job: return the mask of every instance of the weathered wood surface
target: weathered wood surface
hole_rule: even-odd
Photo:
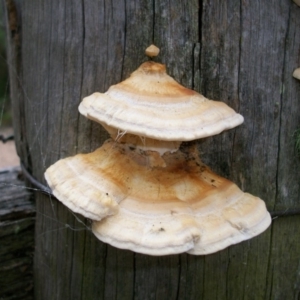
[[[0,300],[6,300],[21,299],[28,300],[33,299],[33,264],[34,242],[35,207],[32,201],[31,193],[27,190],[19,168],[0,170]]]
[[[145,59],[144,50],[152,41],[162,49],[158,59],[167,65],[169,73],[183,84],[201,92],[208,97],[226,102],[245,117],[245,123],[238,128],[198,142],[203,160],[220,174],[234,181],[244,190],[259,196],[265,200],[270,211],[300,209],[300,161],[295,152],[292,135],[300,123],[300,83],[290,75],[300,64],[300,8],[290,0],[274,1],[238,1],[234,0],[174,1],[167,0],[113,1],[47,1],[43,0],[19,1],[7,0],[6,4],[14,5],[17,9],[9,14],[8,29],[12,92],[16,123],[18,152],[27,168],[42,182],[45,168],[60,158],[83,152],[91,152],[106,139],[107,135],[101,127],[78,114],[77,107],[83,97],[95,91],[104,91],[111,85],[127,77]],[[258,237],[212,255],[195,257],[186,254],[162,257],[153,257],[115,249],[96,240],[89,230],[86,221],[81,221],[55,200],[41,194],[36,196],[37,206],[35,273],[35,299],[298,299],[300,291],[300,215],[275,219],[271,228]],[[15,18],[17,31],[12,28]]]

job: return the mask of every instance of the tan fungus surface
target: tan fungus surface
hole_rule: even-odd
[[[124,81],[118,84],[111,86],[106,93],[95,93],[88,97],[84,98],[79,107],[80,113],[89,118],[102,124],[116,128],[120,128],[125,132],[154,139],[170,141],[188,141],[217,134],[225,130],[240,125],[243,121],[243,117],[238,114],[224,103],[210,100],[195,91],[185,88],[168,75],[164,65],[150,61],[144,63]]]
[[[160,255],[180,253],[186,251],[192,254],[206,254],[218,251],[228,246],[250,238],[264,231],[270,225],[270,215],[266,210],[264,202],[258,198],[243,192],[233,183],[215,174],[199,160],[196,149],[184,147],[174,153],[168,152],[161,157],[152,151],[143,151],[125,144],[119,144],[110,140],[92,154],[81,154],[61,160],[48,169],[46,173],[46,178],[55,195],[67,206],[89,218],[96,220],[103,219],[93,224],[93,232],[101,240],[114,246],[152,255]],[[155,161],[162,160],[166,163],[164,167],[152,167],[160,164]]]

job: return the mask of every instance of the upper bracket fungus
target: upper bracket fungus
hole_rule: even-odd
[[[73,211],[93,220],[92,230],[97,238],[116,247],[152,255],[164,255],[186,252],[197,255],[213,253],[231,245],[253,237],[264,231],[271,224],[271,219],[262,200],[250,194],[242,192],[235,184],[215,174],[201,162],[195,145],[183,142],[211,136],[239,125],[243,122],[243,117],[221,102],[209,100],[200,94],[182,86],[166,73],[165,65],[149,61],[144,63],[124,81],[112,86],[104,93],[95,93],[83,99],[79,107],[80,113],[90,119],[100,123],[112,137],[101,147],[91,154],[81,154],[60,160],[46,170],[45,177],[55,196]],[[146,51],[147,56],[154,57],[160,50],[152,44]]]

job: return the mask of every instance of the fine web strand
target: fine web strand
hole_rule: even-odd
[[[79,231],[92,231],[89,225],[90,221],[87,219],[81,218],[72,211],[68,209],[74,218],[73,224],[62,222],[58,216],[57,206],[58,200],[54,199],[49,193],[47,196],[51,209],[46,212],[39,211],[36,208],[36,215],[41,215],[46,219],[52,221],[54,228],[45,229],[36,237],[40,237],[49,233],[60,232],[64,230]],[[24,159],[28,159],[31,152],[35,147],[38,147],[43,168],[45,172],[47,167],[46,165],[47,157],[50,153],[60,155],[54,151],[47,149],[47,151],[43,150],[43,146],[41,140],[41,135],[47,125],[47,115],[43,115],[38,121],[34,115],[33,125],[34,131],[32,135],[33,137],[31,143],[28,148],[28,156]],[[45,195],[45,191],[39,188],[27,186],[20,184],[15,184],[8,181],[0,183],[1,186],[14,187],[23,190],[28,190],[29,192],[42,193]],[[23,96],[25,97],[29,106],[29,110],[39,109],[29,98],[25,90],[17,73],[11,68],[13,75],[17,80],[21,88]],[[5,109],[8,104],[9,99],[8,92],[8,81],[5,95],[0,104],[0,126],[3,124]],[[56,95],[58,97],[62,97],[69,90],[64,90],[63,92]],[[43,105],[46,101],[41,100],[38,105],[39,106]],[[4,57],[0,55],[0,59],[3,59],[7,62]],[[73,89],[69,89],[70,93]]]
[[[124,131],[123,131],[120,129],[118,129],[118,131],[117,135],[115,139],[116,142],[119,142],[122,138],[127,132],[126,130]]]
[[[139,137],[141,140],[143,144],[143,146],[146,146],[146,138],[144,136],[140,136],[139,134]]]

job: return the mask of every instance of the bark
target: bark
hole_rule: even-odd
[[[299,178],[300,162],[294,147],[293,133],[300,125],[300,84],[292,75],[293,70],[300,65],[300,8],[290,0],[276,1],[241,1],[233,0],[173,1],[139,0],[84,1],[44,0],[20,1],[6,0],[9,45],[8,49],[16,134],[19,154],[26,167],[39,181],[44,182],[43,173],[48,166],[61,158],[83,152],[87,153],[100,146],[108,136],[101,126],[79,115],[77,108],[82,98],[96,91],[104,92],[109,86],[125,78],[145,60],[144,49],[153,42],[162,50],[158,60],[166,64],[169,74],[181,83],[202,93],[207,97],[225,102],[243,115],[246,122],[237,128],[198,142],[203,161],[218,173],[236,182],[243,190],[259,196],[266,201],[269,210],[286,211],[299,209],[300,182]],[[299,295],[300,215],[274,219],[271,228],[258,237],[234,246],[212,255],[195,257],[187,254],[162,257],[152,257],[116,249],[100,242],[91,234],[88,222],[74,215],[54,199],[37,193],[36,251],[35,256],[35,299],[283,299],[296,299]],[[17,27],[11,26],[16,18]],[[16,7],[13,15],[10,6]]]
[[[18,299],[22,299],[26,300],[33,299],[33,263],[34,241],[35,208],[32,202],[31,195],[27,190],[19,169],[13,168],[0,171],[0,262],[0,299],[7,300]]]

